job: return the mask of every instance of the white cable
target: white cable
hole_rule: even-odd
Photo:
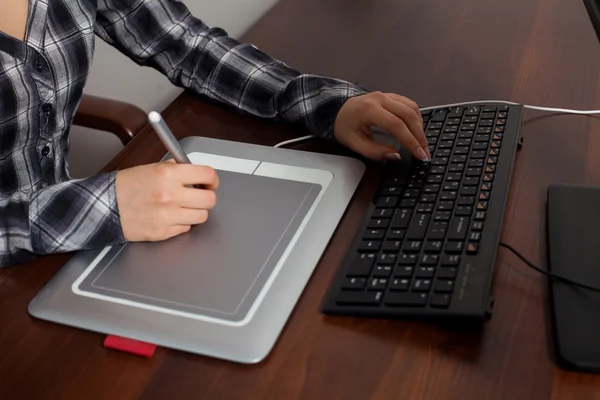
[[[521,103],[514,102],[501,100],[480,100],[478,101],[472,101],[443,105],[439,105],[420,108],[421,111],[424,111],[442,108],[449,108],[458,106],[478,104],[487,105],[499,104],[518,105],[522,105],[524,108],[548,112],[567,113],[583,115],[600,114],[600,110],[578,110],[558,108],[542,107],[538,106],[528,105]]]
[[[289,144],[306,140],[313,138],[316,135],[309,135],[305,136],[297,138],[284,141],[277,144],[272,147],[281,147]]]
[[[446,108],[477,104],[484,105],[502,104],[513,105],[522,105],[524,108],[541,111],[561,113],[571,114],[586,115],[600,114],[600,110],[580,110],[545,107],[529,105],[520,103],[502,100],[480,100],[476,101],[471,101],[425,107],[420,108],[420,111],[425,111]],[[284,141],[277,144],[273,147],[281,147],[293,143],[302,141],[316,137],[314,134]]]

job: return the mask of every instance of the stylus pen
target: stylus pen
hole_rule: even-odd
[[[148,115],[149,122],[151,124],[168,151],[177,163],[186,164],[184,163],[191,164],[191,162],[162,117],[160,113],[152,111]],[[188,187],[193,187],[203,189],[204,185],[194,185]]]

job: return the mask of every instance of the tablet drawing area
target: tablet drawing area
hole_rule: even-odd
[[[283,257],[322,189],[320,184],[222,170],[218,170],[220,185],[217,191],[217,203],[206,222],[195,226],[187,233],[162,242],[128,244],[114,247],[107,251],[97,263],[92,263],[73,285],[74,291],[80,295],[140,308],[218,323],[241,324],[252,316],[251,311],[257,307],[261,291],[268,290],[268,278],[275,278]]]
[[[216,169],[220,180],[216,204],[205,223],[193,227],[189,232],[162,242],[138,242],[75,253],[29,304],[28,313],[39,319],[100,333],[120,336],[151,343],[164,347],[244,363],[257,363],[267,356],[275,344],[331,238],[364,173],[365,165],[354,158],[284,149],[201,137],[187,137],[180,142],[192,163],[211,166]]]

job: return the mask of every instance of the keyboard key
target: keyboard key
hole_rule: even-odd
[[[435,156],[440,157],[446,157],[450,156],[451,152],[451,150],[449,149],[439,149],[435,152]]]
[[[500,150],[496,148],[497,149],[491,148],[489,152],[489,155],[492,156],[498,156],[500,151]]]
[[[381,241],[373,240],[362,240],[358,247],[358,250],[362,252],[375,252],[379,251],[382,242]]]
[[[342,285],[342,289],[347,290],[361,290],[365,287],[366,283],[366,278],[346,277]]]
[[[446,165],[448,162],[449,158],[447,157],[434,157],[432,161],[432,165],[436,166],[437,165]],[[450,147],[452,147],[451,145]]]
[[[454,217],[451,222],[450,227],[448,234],[448,240],[464,240],[466,237],[469,225],[469,217]]]
[[[488,202],[486,201],[478,201],[476,207],[477,210],[487,210],[488,206]]]
[[[476,142],[473,147],[473,150],[486,150],[488,146],[488,144],[483,142]]]
[[[389,306],[410,307],[424,307],[427,303],[428,295],[425,293],[390,293],[387,297],[385,304]]]
[[[457,277],[458,269],[455,267],[450,267],[448,268],[441,268],[438,273],[437,276],[438,279],[454,279]]]
[[[477,129],[476,133],[479,134],[491,134],[492,131],[492,127],[481,127],[481,126]]]
[[[385,287],[386,289],[388,283],[388,279],[382,278],[374,278],[369,280],[367,286],[367,290],[385,290]]]
[[[474,219],[477,221],[481,221],[485,220],[486,212],[484,211],[477,211],[475,214]]]
[[[376,209],[371,217],[380,219],[389,218],[393,215],[393,209],[391,208],[383,208],[379,209]]]
[[[377,265],[374,270],[373,275],[373,277],[380,278],[389,278],[392,272],[393,267],[389,265]]]
[[[456,267],[460,265],[461,257],[458,255],[452,255],[446,254],[442,256],[441,261],[442,266],[456,266]]]
[[[472,139],[474,135],[474,131],[460,131],[458,134],[458,138],[463,139],[463,138],[467,138]]]
[[[430,279],[415,279],[411,287],[411,291],[416,292],[427,292],[430,290],[432,282]]]
[[[479,183],[479,177],[466,177],[464,180],[463,184],[467,186],[477,186]]]
[[[484,160],[482,159],[470,159],[468,163],[468,167],[472,168],[483,167],[484,163]]]
[[[461,121],[461,119],[459,118],[449,118],[446,120],[446,124],[447,126],[452,125],[459,125]]]
[[[478,106],[472,106],[467,109],[466,115],[479,115],[480,109],[480,107]]]
[[[497,157],[495,157],[491,156],[493,157],[488,157],[487,160],[487,164],[497,164]]]
[[[473,205],[475,201],[475,197],[473,196],[460,196],[458,200],[458,205],[467,206],[471,206]]]
[[[483,181],[486,182],[492,182],[494,178],[494,174],[492,173],[485,173],[483,176]]]
[[[460,181],[462,178],[462,174],[458,172],[450,172],[452,173],[448,173],[446,177],[446,181]]]
[[[459,206],[456,208],[455,215],[460,216],[470,216],[472,213],[472,207],[466,206]]]
[[[452,148],[454,143],[450,140],[446,140],[448,141],[441,141],[438,143],[438,147],[441,148]],[[436,165],[435,163],[434,165]]]
[[[436,280],[433,286],[433,291],[438,292],[444,292],[448,293],[452,291],[454,287],[454,280]]]
[[[483,230],[484,225],[483,222],[479,221],[473,221],[471,226],[471,230],[474,231],[479,231]]]
[[[419,200],[420,203],[432,203],[436,202],[437,198],[437,195],[435,194],[422,194]]]
[[[497,126],[493,128],[494,133],[503,133],[504,131],[504,126],[500,125],[502,126]]]
[[[481,190],[484,191],[490,191],[492,188],[492,183],[483,183],[481,186]]]
[[[405,230],[393,229],[389,231],[387,237],[388,240],[402,240],[405,236]]]
[[[440,253],[443,245],[443,242],[434,240],[435,241],[430,241],[426,242],[424,249],[426,253],[436,254]]]
[[[451,172],[461,172],[463,171],[465,167],[465,163],[453,163],[448,167],[448,171]]]
[[[433,267],[437,265],[439,261],[439,256],[434,254],[425,254],[421,256],[420,263],[421,266],[429,266]],[[432,272],[435,269],[431,268]]]
[[[409,189],[405,191],[404,192],[402,196],[404,198],[414,198],[418,196],[419,194],[419,189]]]
[[[480,151],[474,150],[473,152],[472,150],[470,157],[473,159],[485,158],[486,156],[486,155],[485,151]]]
[[[461,118],[464,112],[464,108],[462,107],[454,107],[449,109],[448,118]]]
[[[463,120],[463,122],[468,123],[473,123],[477,122],[478,119],[477,116],[466,116]]]
[[[401,188],[399,187],[384,187],[381,192],[381,195],[384,196],[396,196],[400,194],[401,190]]]
[[[367,226],[368,228],[377,229],[382,229],[386,228],[389,224],[389,219],[382,219],[374,218],[369,221],[369,222]]]
[[[496,172],[496,165],[487,165],[485,169],[485,172],[488,173],[492,173]]]
[[[497,110],[496,106],[486,106],[482,108],[482,111],[485,113],[494,112]]]
[[[431,299],[429,303],[430,306],[436,308],[448,308],[450,304],[451,297],[449,294],[445,293],[434,293],[431,298]]]
[[[444,121],[448,112],[446,109],[439,109],[433,111],[431,117],[431,121]]]
[[[409,222],[412,212],[410,209],[398,209],[395,213],[390,225],[392,229],[407,229]]]
[[[415,272],[415,278],[433,278],[435,273],[435,268],[433,267],[417,267],[417,268]]]
[[[489,142],[490,138],[490,134],[479,134],[475,136],[474,140],[478,143],[485,143]]]
[[[407,291],[409,286],[409,280],[407,279],[392,279],[389,289],[392,291]]]
[[[419,203],[419,204],[416,209],[417,213],[422,214],[429,214],[433,212],[434,203]]]
[[[426,182],[429,184],[437,184],[441,183],[443,179],[443,175],[429,175]]]
[[[451,212],[445,211],[437,211],[434,215],[434,221],[449,221],[451,216]]]
[[[458,190],[459,186],[459,182],[453,181],[449,182],[445,182],[442,187],[443,190],[446,191],[453,191]]]
[[[471,254],[472,255],[477,254],[479,248],[479,244],[477,243],[469,243],[467,246],[467,254]]]
[[[484,110],[481,115],[481,118],[484,119],[495,119],[496,114],[495,112],[491,112]]]
[[[395,208],[398,202],[398,197],[384,196],[386,197],[381,197],[377,200],[376,205],[377,208]]]
[[[461,190],[461,195],[468,196],[474,196],[477,192],[477,187],[473,186],[463,186]]]
[[[485,127],[490,127],[494,125],[493,122],[493,120],[489,120],[490,119],[486,120],[482,120],[480,124],[480,126]]]
[[[432,166],[430,170],[430,174],[444,174],[446,169],[447,168],[443,165],[440,165],[436,166]]]
[[[422,240],[425,236],[430,219],[430,214],[419,214],[414,218],[413,218],[407,231],[406,239],[414,240]]]
[[[471,177],[477,176],[477,177],[481,175],[482,171],[482,168],[467,168],[466,172],[466,176]]]
[[[460,241],[451,241],[446,244],[445,251],[448,254],[461,254],[464,248],[464,242]]]
[[[414,208],[416,204],[416,200],[415,198],[411,198],[409,199],[402,199],[399,204],[398,207],[401,208]]]
[[[456,141],[456,145],[459,146],[470,146],[471,144],[471,139],[465,138],[461,139],[459,139]]]
[[[454,200],[456,199],[457,193],[456,191],[443,191],[440,196],[440,200],[445,201]]]
[[[438,203],[438,210],[443,211],[451,211],[454,207],[454,202],[450,201],[440,201],[442,202]]]
[[[453,154],[458,155],[468,154],[469,152],[469,147],[456,147]]]
[[[429,123],[428,129],[441,129],[444,123],[436,121],[433,121]]]
[[[349,267],[347,271],[347,276],[352,276],[356,277],[365,276],[369,276],[375,261],[375,254],[361,254],[353,260]]]
[[[386,265],[394,265],[396,262],[397,258],[397,254],[395,254],[383,253],[378,256],[377,260],[377,264]]]
[[[418,253],[420,250],[422,245],[422,241],[404,241],[403,251],[407,253]]]
[[[383,229],[368,229],[363,236],[363,239],[374,240],[379,239],[383,239],[385,235],[385,230]]]
[[[472,242],[479,242],[481,239],[481,232],[474,231],[469,234],[469,241]]]
[[[448,127],[443,131],[444,133],[440,136],[440,140],[447,141],[452,141],[456,139],[456,137],[457,127],[455,126],[453,127]]]
[[[490,195],[489,191],[482,191],[479,195],[479,200],[488,200],[490,196]]]
[[[491,146],[493,148],[499,148],[501,144],[501,141],[499,141],[495,140],[497,141],[492,141]]]
[[[448,226],[448,222],[433,222],[430,229],[428,234],[427,237],[428,240],[440,240],[445,238],[446,232]],[[427,245],[426,243],[425,250],[426,252],[427,250]]]
[[[395,277],[404,278],[411,278],[414,271],[414,267],[412,266],[399,266],[394,269],[394,275]]]
[[[474,123],[464,123],[460,126],[460,130],[463,131],[470,131],[475,130],[476,126],[476,124]]]
[[[371,306],[375,306],[379,305],[383,297],[383,292],[349,291],[341,291],[338,295],[336,299],[336,303],[342,305],[356,305]]]

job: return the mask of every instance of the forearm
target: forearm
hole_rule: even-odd
[[[209,27],[200,20],[191,15],[183,3],[164,0],[127,1],[101,0],[99,4],[96,33],[103,39],[141,65],[151,66],[165,74],[175,85],[186,88],[211,99],[235,107],[238,111],[269,119],[280,119],[300,124],[312,133],[321,136],[330,136],[337,113],[347,98],[367,92],[353,84],[336,79],[300,73],[249,44],[240,43],[227,35],[222,29]]]
[[[124,241],[120,225],[115,190],[115,173],[98,175],[80,180],[74,180],[51,186],[33,193],[17,193],[0,202],[0,218],[2,222],[0,226],[0,267],[4,267],[19,264],[40,255],[90,249],[123,242]]]

